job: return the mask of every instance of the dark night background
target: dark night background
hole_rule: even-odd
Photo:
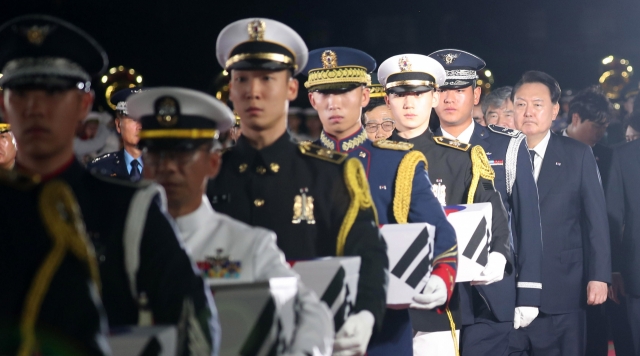
[[[207,90],[211,87],[213,79],[221,70],[215,58],[215,41],[220,30],[232,21],[248,17],[268,17],[284,22],[300,33],[310,49],[327,46],[347,46],[362,49],[381,62],[392,55],[403,53],[428,54],[441,48],[459,48],[476,54],[484,59],[495,76],[495,86],[513,85],[523,71],[530,69],[544,70],[554,76],[564,88],[578,89],[597,82],[601,72],[601,59],[611,54],[628,59],[640,69],[640,0],[528,1],[513,0],[451,1],[370,0],[366,1],[305,0],[301,1],[269,0],[258,1],[184,0],[127,1],[67,0],[1,0],[0,21],[5,21],[15,16],[30,13],[44,13],[58,16],[75,24],[95,37],[108,52],[111,66],[123,65],[134,68],[143,75],[146,86],[171,85]],[[297,102],[307,105],[304,94]],[[640,73],[631,80],[637,83]]]

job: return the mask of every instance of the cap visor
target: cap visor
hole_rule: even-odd
[[[214,139],[195,139],[197,140],[189,139],[141,139],[138,145],[141,148],[145,148],[149,150],[171,150],[188,151],[196,149],[203,144],[212,143]]]
[[[286,64],[279,62],[265,60],[255,59],[249,59],[247,60],[240,61],[231,65],[227,70],[270,70],[274,71],[289,70],[293,70],[292,65]]]
[[[418,93],[426,92],[434,90],[434,88],[430,86],[395,86],[397,87],[393,87],[386,90],[387,93],[396,94],[409,93],[413,92]]]
[[[79,78],[61,77],[57,76],[35,75],[26,75],[22,76],[16,76],[2,83],[2,87],[8,88],[35,89],[61,90],[78,89],[77,84],[85,81]]]

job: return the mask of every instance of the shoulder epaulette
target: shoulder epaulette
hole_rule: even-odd
[[[514,129],[504,127],[491,124],[487,126],[491,131],[496,133],[506,135],[512,137],[518,137],[521,133],[521,131]]]
[[[335,151],[313,144],[309,142],[303,142],[298,144],[298,148],[303,155],[309,156],[323,160],[338,164],[342,164],[346,160],[348,156],[347,154]]]
[[[456,149],[463,151],[467,151],[470,149],[471,145],[466,143],[460,142],[460,141],[447,138],[440,136],[438,136],[433,137],[433,138],[436,143],[437,144],[448,147]]]
[[[103,159],[110,157],[111,155],[115,155],[115,152],[110,153],[104,154],[95,158],[91,161],[91,163],[95,163]]]
[[[0,169],[0,184],[6,185],[13,188],[21,190],[27,190],[37,185],[40,181],[40,176],[38,175],[30,176],[19,173],[12,170],[8,170]]]
[[[396,141],[388,140],[379,140],[373,142],[373,146],[384,149],[386,149],[404,151],[408,151],[412,149],[414,145],[412,143]]]

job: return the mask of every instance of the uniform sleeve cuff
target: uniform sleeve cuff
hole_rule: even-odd
[[[434,269],[431,274],[440,277],[444,282],[446,286],[447,290],[447,301],[444,305],[440,307],[443,311],[447,307],[453,293],[453,290],[455,286],[456,270],[449,265],[444,263],[439,263]]]
[[[542,283],[532,282],[518,282],[517,285],[516,306],[527,306],[538,307],[540,306],[540,302],[542,287]]]

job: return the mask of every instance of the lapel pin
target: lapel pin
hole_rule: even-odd
[[[561,162],[556,162],[556,164],[555,162],[556,166],[561,166]]]

